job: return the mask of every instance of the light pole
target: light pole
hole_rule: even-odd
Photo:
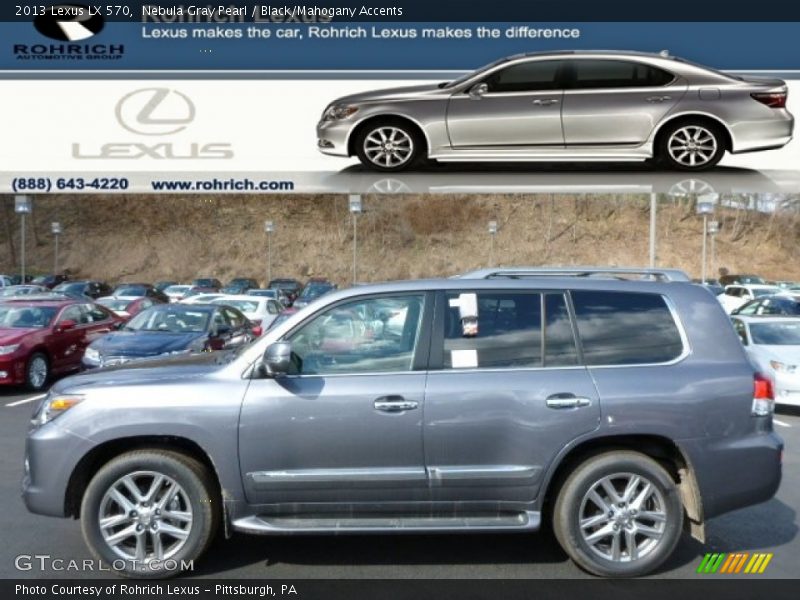
[[[59,259],[59,240],[60,236],[63,232],[62,225],[58,222],[51,222],[51,232],[54,237],[54,264],[53,273],[54,275],[58,273]]]
[[[352,276],[352,282],[354,285],[357,281],[357,216],[362,213],[362,201],[360,195],[349,195],[349,211],[352,215],[353,227],[353,253]]]
[[[657,195],[653,192],[650,196],[650,217],[649,240],[649,265],[651,269],[656,267],[656,237],[657,231],[656,227],[657,223]]]
[[[21,284],[25,284],[26,266],[26,256],[25,252],[26,248],[26,232],[25,221],[26,215],[32,213],[32,201],[27,195],[17,195],[15,198],[15,213],[19,214],[21,219],[21,247],[20,258]]]
[[[272,279],[272,261],[271,238],[273,233],[275,229],[274,222],[270,220],[266,220],[264,223],[264,230],[267,236],[268,253],[267,274],[267,278],[265,287],[269,287],[269,283]]]
[[[708,222],[707,232],[711,237],[711,264],[712,272],[716,272],[716,254],[715,243],[716,237],[720,229],[720,225],[718,221],[714,220]]]
[[[495,237],[498,232],[498,228],[497,221],[493,220],[488,222],[488,232],[490,235],[490,246],[489,267],[494,266],[494,255]]]
[[[698,197],[697,210],[697,214],[702,215],[703,219],[702,257],[701,278],[701,282],[705,285],[707,277],[706,273],[707,261],[707,248],[708,226],[708,217],[714,213],[714,204],[717,198],[716,194],[705,194]]]

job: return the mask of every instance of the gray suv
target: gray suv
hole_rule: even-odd
[[[733,76],[665,54],[601,51],[569,51],[525,54],[501,59],[451,82],[373,91],[351,95],[333,101],[325,110],[317,127],[318,149],[327,155],[357,156],[365,166],[378,171],[400,171],[430,159],[445,162],[470,161],[643,161],[654,158],[668,168],[691,171],[712,168],[726,152],[737,153],[783,147],[791,140],[795,120],[786,108],[787,88],[784,80]]]
[[[783,444],[772,428],[773,401],[770,384],[753,370],[728,319],[714,297],[676,270],[517,269],[477,271],[454,279],[386,283],[334,292],[303,309],[247,347],[227,353],[135,363],[74,376],[58,382],[35,411],[27,440],[23,494],[28,509],[40,514],[81,519],[84,537],[93,555],[128,576],[158,577],[174,574],[207,549],[218,530],[258,534],[536,531],[547,521],[570,558],[587,571],[604,576],[635,576],[652,572],[671,554],[684,528],[702,541],[706,519],[771,498],[779,487]]]

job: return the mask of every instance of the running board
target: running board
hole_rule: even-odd
[[[339,515],[314,515],[302,516],[270,515],[256,515],[235,520],[232,524],[233,529],[240,532],[254,534],[328,533],[396,533],[435,532],[457,532],[462,531],[477,532],[506,531],[510,530],[523,531],[533,531],[539,529],[541,513],[532,511],[518,512],[467,514],[459,516],[391,515],[371,514],[358,517]]]

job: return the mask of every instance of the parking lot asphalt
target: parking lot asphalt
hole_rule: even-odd
[[[571,563],[547,530],[536,534],[477,535],[479,534],[261,537],[237,535],[228,540],[218,539],[189,576],[202,577],[287,579],[324,578],[576,578],[591,577]],[[800,578],[800,543],[798,509],[800,505],[800,414],[778,411],[775,428],[786,442],[783,482],[775,498],[765,503],[724,515],[707,523],[707,544],[701,544],[684,535],[675,553],[653,577],[668,578],[712,577],[695,573],[705,552],[771,552],[775,554],[765,574],[757,577]],[[82,561],[91,557],[83,542],[78,521],[37,516],[27,512],[20,497],[25,434],[36,395],[15,390],[0,390],[0,529],[3,533],[0,549],[0,578],[78,578],[104,576],[96,572],[31,568],[20,572],[15,566],[17,556],[47,556],[58,559]]]

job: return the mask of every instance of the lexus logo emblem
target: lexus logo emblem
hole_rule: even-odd
[[[44,13],[34,18],[34,26],[42,35],[58,41],[78,41],[88,39],[99,33],[104,27],[103,17],[99,14],[92,14],[92,10],[87,5],[67,4],[49,6]]]
[[[158,136],[174,134],[184,130],[195,118],[195,105],[186,95],[176,90],[165,88],[143,88],[129,93],[122,97],[118,102],[115,109],[116,118],[122,127],[131,132],[142,135]]]

